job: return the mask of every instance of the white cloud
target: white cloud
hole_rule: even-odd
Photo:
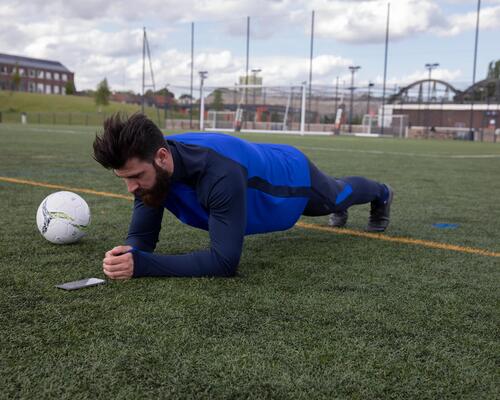
[[[26,47],[30,43],[32,39],[32,35],[21,30],[18,25],[14,23],[8,21],[2,21],[2,24],[0,26],[0,47],[2,51],[11,52],[15,52]]]
[[[255,61],[260,65],[266,65],[266,68],[261,73],[266,85],[286,85],[297,84],[304,80],[308,77],[309,69],[309,59],[305,57],[296,57],[271,56],[267,57],[260,57]],[[344,72],[353,61],[338,56],[328,55],[318,55],[313,58],[313,84],[330,84],[334,76]],[[243,69],[240,75],[244,75]]]
[[[199,81],[197,70],[205,70],[209,71],[206,85],[210,87],[225,86],[231,86],[238,81],[238,77],[245,75],[245,59],[234,55],[227,51],[215,51],[198,54],[195,59],[195,86]],[[255,63],[259,65],[266,65],[266,69],[260,72],[259,76],[263,77],[265,85],[286,85],[297,84],[308,77],[309,59],[298,57],[269,56],[255,58]],[[155,68],[158,86],[168,83],[174,86],[188,86],[190,77],[190,54],[178,52],[174,49],[160,55],[157,63],[159,68]],[[332,74],[344,73],[351,61],[338,56],[326,55],[319,55],[313,59],[314,74],[313,79],[315,84],[331,83]],[[136,62],[133,69],[129,69],[129,77],[134,80],[137,88],[142,72],[142,63]]]
[[[393,76],[387,79],[387,85],[394,86],[394,85],[403,86],[407,85],[419,80],[423,80],[428,79],[428,71],[424,69],[422,70],[416,70],[409,74],[402,76]],[[431,77],[433,79],[442,80],[448,82],[454,82],[458,81],[463,78],[463,74],[460,69],[452,70],[447,69],[443,68],[438,68],[434,70],[433,69]],[[383,77],[378,75],[374,81],[378,85],[383,84]]]
[[[469,12],[465,14],[457,14],[450,16],[449,21],[450,21],[450,25],[449,29],[436,29],[436,32],[444,36],[453,36],[465,31],[476,29],[477,12]],[[480,13],[480,25],[481,29],[500,29],[500,6],[493,6],[495,7],[483,8]]]
[[[356,43],[382,43],[385,38],[387,15],[387,1],[362,1],[357,3],[342,4],[338,2],[332,2],[331,6],[324,10],[318,10],[317,34],[326,37],[332,37],[342,41]],[[400,39],[416,34],[424,33],[436,26],[447,26],[448,22],[438,6],[431,0],[402,0],[391,3],[390,14],[390,32],[391,40]]]
[[[181,2],[172,0],[146,0],[126,3],[115,0],[32,0],[23,2],[0,3],[0,48],[7,53],[59,60],[76,74],[77,89],[94,88],[105,75],[113,88],[139,90],[142,77],[142,25],[147,25],[157,86],[169,84],[188,85],[190,76],[189,24],[182,25],[184,43],[179,42],[179,21],[198,21],[196,31],[198,36],[203,24],[212,24],[214,37],[197,37],[197,46],[200,41],[210,43],[196,47],[195,74],[202,68],[210,71],[207,85],[232,85],[245,72],[245,58],[226,44],[229,37],[244,37],[246,33],[246,16],[251,15],[251,63],[263,68],[262,75],[266,83],[277,84],[297,83],[307,79],[309,64],[307,57],[311,10],[316,10],[316,35],[320,37],[350,44],[383,43],[385,36],[386,10],[387,0],[357,1],[327,0],[186,0]],[[392,0],[391,5],[391,40],[402,40],[422,34],[449,36],[475,29],[475,6],[468,7],[466,12],[445,13],[444,6],[456,3],[460,10],[471,4],[471,0]],[[347,66],[352,63],[349,56],[329,54],[323,50],[314,57],[313,82],[319,84],[332,82],[336,75],[348,81]],[[481,29],[500,29],[500,0],[485,0],[481,13]],[[301,37],[290,37],[304,48],[304,57],[296,56],[295,49],[283,49],[278,45],[253,53],[256,44],[264,44],[292,35],[300,30]],[[459,79],[459,70],[441,70],[443,79]],[[416,79],[417,71],[399,79]],[[432,73],[437,77],[440,69]]]

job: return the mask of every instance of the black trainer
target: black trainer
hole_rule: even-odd
[[[344,211],[343,211],[331,214],[329,220],[329,226],[334,227],[340,228],[345,226],[347,222],[348,218],[348,211],[346,210]]]
[[[385,231],[389,224],[390,218],[390,209],[394,194],[392,189],[389,185],[385,185],[388,190],[388,196],[386,202],[380,203],[372,202],[371,206],[369,219],[366,231],[371,232],[381,232]]]

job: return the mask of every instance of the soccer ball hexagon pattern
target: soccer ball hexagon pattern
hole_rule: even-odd
[[[38,228],[44,238],[53,243],[58,244],[68,244],[77,242],[86,235],[86,230],[90,223],[91,216],[89,207],[83,198],[73,192],[65,191],[60,191],[51,194],[44,199],[38,208],[36,218]]]

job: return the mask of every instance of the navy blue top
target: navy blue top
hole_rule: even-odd
[[[174,169],[170,191],[163,205],[183,222],[189,225],[209,231],[210,249],[182,255],[161,255],[152,253],[158,240],[164,208],[155,209],[145,206],[139,198],[135,200],[132,218],[126,243],[134,247],[134,276],[233,276],[240,259],[244,235],[284,230],[293,226],[304,210],[309,198],[311,184],[308,160],[303,153],[291,146],[274,144],[255,144],[232,136],[215,133],[188,133],[166,137],[173,159]]]

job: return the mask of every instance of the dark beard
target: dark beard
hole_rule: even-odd
[[[171,177],[169,173],[161,168],[153,161],[153,166],[156,172],[155,182],[152,188],[147,190],[141,190],[136,193],[141,199],[145,205],[150,207],[157,208],[161,207],[169,192],[171,184]]]

